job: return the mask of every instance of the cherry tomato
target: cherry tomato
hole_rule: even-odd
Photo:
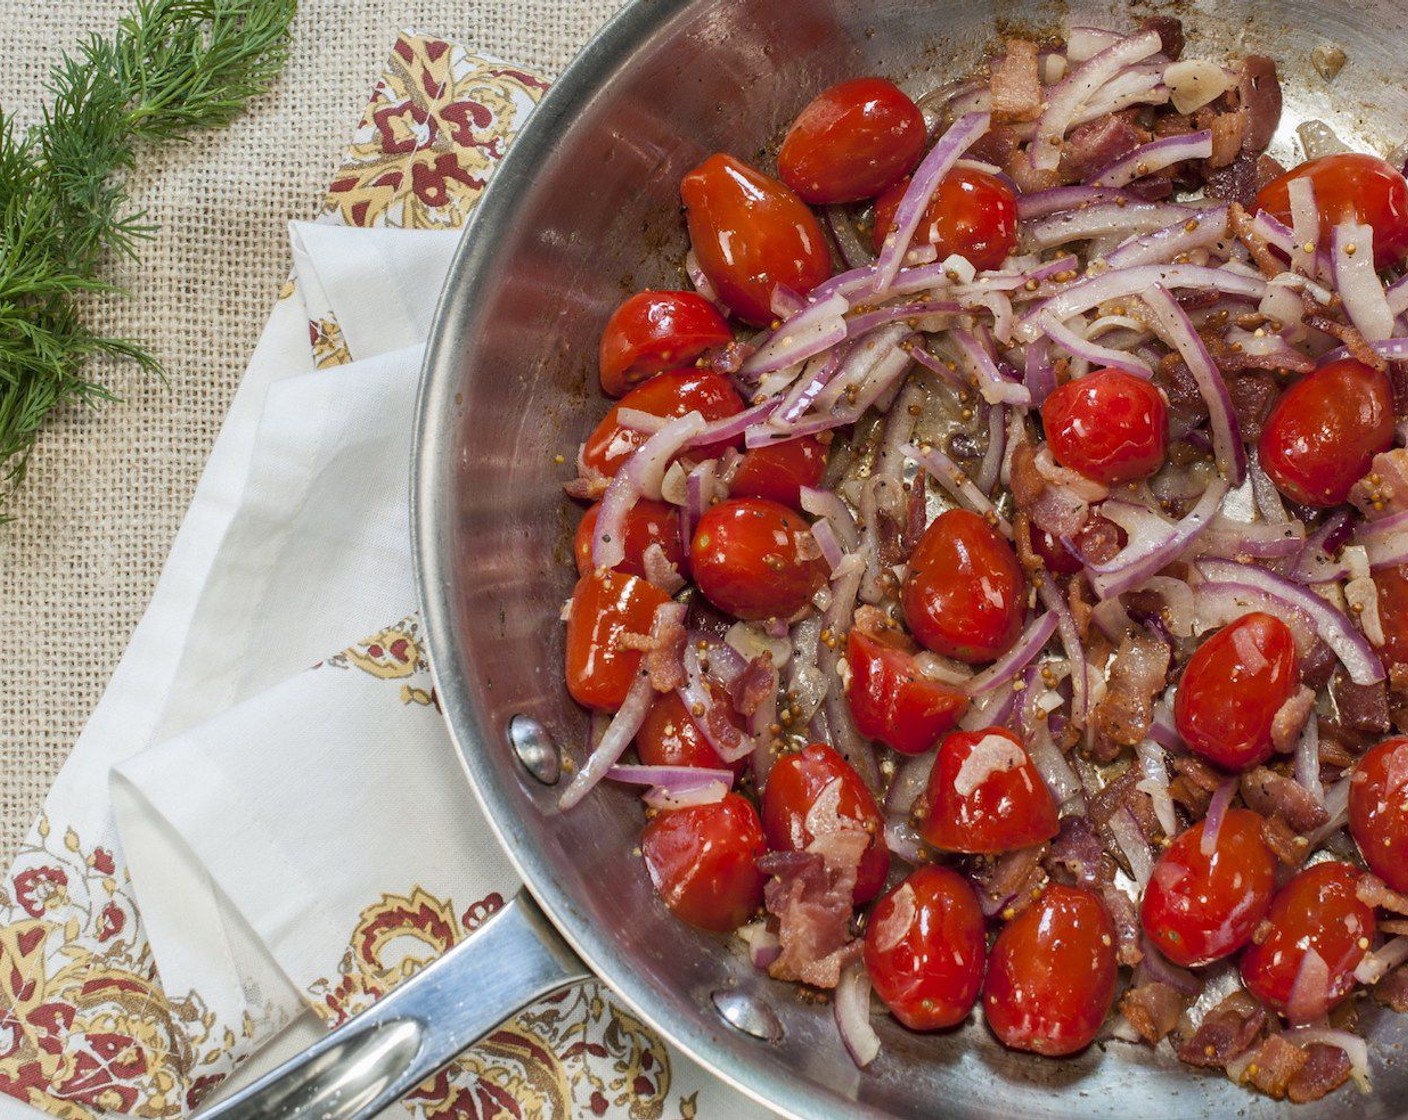
[[[1051,884],[1041,897],[1002,929],[992,947],[983,991],[985,1019],[997,1038],[1007,1047],[1060,1057],[1081,1050],[1095,1038],[1113,1003],[1118,975],[1114,926],[1100,898],[1088,889]]]
[[[1156,948],[1173,963],[1185,967],[1201,966],[1231,955],[1248,942],[1270,905],[1275,885],[1276,859],[1261,837],[1261,818],[1247,809],[1227,809],[1210,854],[1202,852],[1207,823],[1202,820],[1176,837],[1157,859],[1142,902],[1141,919],[1144,931]]]
[[[1396,666],[1408,666],[1408,567],[1395,566],[1373,571],[1372,576],[1377,591],[1378,609],[1385,640],[1378,652],[1385,668],[1390,670]]]
[[[641,668],[642,651],[621,647],[622,634],[649,634],[657,608],[670,599],[664,591],[640,578],[615,570],[605,570],[582,575],[574,589],[566,631],[566,680],[570,695],[583,706],[609,711],[619,708]]]
[[[1189,659],[1175,696],[1174,713],[1176,729],[1192,751],[1228,770],[1241,771],[1264,762],[1273,753],[1272,723],[1277,712],[1299,686],[1298,661],[1293,637],[1285,622],[1264,612],[1253,612],[1222,628],[1205,641]]]
[[[1045,434],[1053,455],[1059,464],[1108,487],[1145,478],[1161,468],[1165,459],[1168,424],[1166,403],[1160,391],[1149,381],[1121,370],[1102,369],[1061,385],[1048,396],[1041,410]]]
[[[1013,190],[1000,179],[984,171],[967,168],[955,168],[943,179],[928,206],[914,237],[914,244],[934,244],[941,260],[952,254],[963,255],[978,271],[999,268],[1017,244],[1017,204]],[[883,249],[885,239],[894,227],[895,215],[909,181],[904,180],[885,192],[875,203],[873,240],[877,254]]]
[[[1052,838],[1059,830],[1057,807],[1049,790],[1018,737],[1006,728],[996,727],[983,730],[952,732],[942,741],[926,791],[914,808],[920,819],[919,834],[929,843],[944,850],[968,853],[999,853],[1027,847]]]
[[[937,865],[921,866],[873,906],[865,933],[864,961],[874,989],[898,1021],[912,1030],[933,1030],[953,1026],[965,1019],[979,995],[986,953],[986,931],[982,911],[971,883],[957,872]]]
[[[1026,581],[1012,547],[977,514],[957,509],[941,513],[926,529],[912,555],[900,598],[910,631],[929,650],[970,663],[990,662],[1008,649],[1020,634],[1026,603]]]
[[[1354,970],[1365,955],[1375,934],[1375,913],[1355,894],[1360,872],[1348,863],[1327,860],[1299,872],[1276,894],[1266,918],[1270,929],[1247,949],[1241,960],[1241,973],[1248,991],[1295,1024],[1320,1019],[1355,987]],[[1312,950],[1320,960],[1309,957]]]
[[[1265,421],[1259,443],[1260,464],[1279,490],[1294,502],[1313,507],[1335,506],[1346,501],[1352,487],[1369,469],[1373,456],[1390,448],[1394,439],[1394,415],[1391,386],[1387,375],[1348,357],[1321,367],[1290,386],[1274,403]]]
[[[731,792],[718,802],[663,812],[646,826],[640,845],[654,887],[671,912],[688,923],[710,931],[729,932],[749,920],[761,904],[766,877],[754,866],[766,849],[759,818],[751,802]]]
[[[830,826],[823,831],[833,831],[839,827],[857,827],[871,835],[870,843],[862,857],[853,894],[854,902],[860,904],[872,899],[882,890],[889,867],[888,849],[884,837],[884,819],[873,796],[853,767],[829,745],[813,743],[800,752],[782,755],[771,768],[764,791],[762,805],[763,830],[769,849],[776,851],[803,851],[815,838],[813,827]]]
[[[683,178],[681,192],[692,247],[701,268],[724,303],[741,319],[756,326],[767,326],[775,317],[770,303],[774,289],[780,285],[804,296],[832,274],[828,246],[816,216],[789,187],[728,155],[716,152]]]
[[[1408,256],[1408,184],[1401,173],[1383,159],[1363,153],[1342,153],[1308,161],[1267,184],[1257,196],[1256,207],[1273,215],[1289,226],[1292,220],[1288,185],[1293,179],[1307,178],[1311,181],[1320,218],[1320,246],[1328,249],[1333,228],[1346,220],[1369,225],[1374,229],[1375,263],[1380,270],[1398,263]]]
[[[718,420],[742,412],[743,402],[728,379],[718,374],[690,368],[659,374],[635,388],[611,408],[586,441],[583,452],[584,466],[608,478],[614,476],[629,456],[649,438],[649,434],[621,425],[617,417],[621,409],[631,409],[666,418],[679,418],[696,409],[708,421]],[[724,443],[690,449],[689,456],[700,461],[720,455],[732,444]]]
[[[1399,737],[1382,742],[1364,754],[1356,764],[1351,775],[1349,806],[1350,830],[1368,866],[1395,891],[1408,893],[1408,738]]]
[[[847,658],[850,674],[846,687],[846,697],[857,729],[866,737],[879,740],[902,754],[915,755],[933,748],[941,736],[950,731],[968,708],[967,695],[961,689],[923,675],[916,667],[913,655],[852,628],[848,636]]]
[[[912,171],[920,160],[928,133],[922,114],[912,100],[891,82],[881,78],[859,78],[840,83],[822,92],[802,110],[785,136],[777,159],[780,178],[809,204],[820,205],[853,202],[872,197]]]
[[[608,396],[621,397],[636,384],[660,372],[691,363],[706,350],[732,341],[733,335],[724,317],[713,304],[697,293],[686,291],[643,291],[628,298],[611,315],[600,339],[599,368],[602,389]]]
[[[729,489],[730,496],[765,498],[795,509],[800,509],[800,488],[817,487],[826,469],[827,449],[816,437],[804,436],[797,439],[766,445],[746,451],[733,474]]]
[[[740,776],[748,763],[747,756],[730,763],[719,757],[676,692],[658,695],[635,737],[636,750],[642,764],[653,766],[687,766],[711,769],[730,769]],[[728,720],[741,730],[746,730],[743,718],[724,706]]]
[[[721,610],[741,619],[788,618],[800,611],[827,579],[827,569],[820,557],[804,550],[802,539],[810,532],[807,524],[798,514],[768,499],[746,498],[725,500],[707,510],[700,520],[691,547],[691,561],[696,583],[706,598]]]
[[[665,557],[684,575],[688,570],[681,537],[678,511],[667,503],[640,498],[625,517],[625,557],[616,570],[645,577],[643,554],[651,544],[658,544]],[[599,502],[589,508],[579,524],[574,540],[574,552],[579,575],[592,570],[593,535],[600,511]]]

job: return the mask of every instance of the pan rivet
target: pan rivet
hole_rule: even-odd
[[[519,761],[534,778],[546,785],[554,785],[558,782],[561,770],[559,750],[542,724],[532,717],[520,714],[510,720],[507,732],[511,747]]]
[[[779,1042],[783,1035],[783,1027],[774,1010],[749,993],[729,988],[721,988],[713,992],[711,997],[722,1018],[732,1027],[754,1037],[773,1043]]]

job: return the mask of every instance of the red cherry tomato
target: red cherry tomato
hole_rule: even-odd
[[[872,197],[912,171],[922,155],[927,133],[922,114],[912,100],[891,82],[880,78],[859,78],[840,83],[822,92],[802,110],[786,135],[778,155],[779,177],[809,204],[820,205],[853,202]]]
[[[681,536],[678,511],[667,503],[640,498],[625,517],[625,557],[616,570],[629,574],[645,577],[643,554],[653,544],[658,544],[665,557],[684,575],[688,572]],[[600,511],[599,502],[589,508],[579,524],[574,540],[574,552],[579,575],[592,571],[593,535]]]
[[[920,866],[872,907],[865,934],[864,961],[873,986],[896,1019],[911,1030],[934,1030],[956,1025],[967,1017],[980,991],[986,952],[986,933],[983,915],[974,890],[968,880],[954,871],[939,865]]]
[[[676,692],[668,692],[657,697],[635,737],[636,750],[642,764],[653,766],[686,766],[713,769],[729,769],[740,776],[748,763],[747,756],[730,763],[721,760]],[[725,716],[741,731],[746,730],[743,718],[724,706]]]
[[[729,499],[708,509],[699,521],[691,547],[691,561],[696,583],[706,598],[718,608],[740,619],[789,618],[803,608],[827,579],[826,568],[820,557],[805,551],[800,539],[810,532],[806,523],[798,514],[777,503],[764,499]]]
[[[611,712],[619,708],[641,668],[642,651],[621,647],[622,634],[649,634],[657,607],[670,600],[664,591],[640,578],[612,569],[581,576],[574,590],[566,631],[566,680],[570,695],[583,706]]]
[[[583,452],[584,466],[608,478],[614,476],[629,456],[649,438],[648,434],[619,424],[620,409],[631,409],[666,418],[679,418],[691,411],[699,411],[706,421],[718,420],[742,412],[743,402],[727,378],[715,373],[692,369],[684,369],[660,374],[636,387],[611,408],[586,441]],[[690,449],[689,457],[700,461],[724,454],[731,442]]]
[[[770,298],[779,284],[803,296],[832,274],[829,251],[818,220],[802,200],[784,184],[725,154],[716,152],[683,178],[681,191],[691,243],[700,267],[724,302],[740,320],[763,327],[774,319]]]
[[[1394,414],[1391,387],[1387,375],[1348,357],[1321,367],[1290,386],[1274,403],[1265,421],[1259,443],[1260,464],[1279,490],[1294,502],[1313,507],[1327,507],[1346,502],[1353,485],[1368,472],[1373,456],[1390,448],[1394,439]]]
[[[713,304],[697,293],[686,291],[643,291],[628,298],[611,315],[600,339],[599,367],[602,392],[617,398],[651,375],[689,364],[710,348],[732,342],[733,335],[724,317]]]
[[[1248,942],[1270,905],[1275,885],[1276,859],[1261,837],[1261,818],[1246,809],[1228,809],[1208,855],[1203,852],[1206,821],[1200,822],[1178,835],[1157,860],[1141,904],[1141,921],[1146,935],[1166,958],[1183,967],[1201,966],[1231,955]]]
[[[1100,898],[1089,890],[1052,883],[1041,897],[1002,929],[992,947],[983,991],[985,1019],[997,1038],[1007,1047],[1060,1057],[1081,1050],[1095,1038],[1113,1003],[1118,975],[1114,926]]]
[[[800,509],[800,488],[815,487],[820,483],[826,469],[827,449],[816,437],[806,436],[795,439],[763,446],[746,451],[733,474],[729,489],[730,496],[737,498],[747,497],[766,498],[795,509]]]
[[[1165,460],[1168,424],[1166,402],[1153,383],[1122,370],[1102,369],[1063,384],[1048,396],[1041,410],[1046,439],[1058,464],[1108,486],[1144,479],[1159,469]]]
[[[914,244],[934,244],[941,260],[952,254],[963,255],[977,270],[998,269],[1012,251],[1017,242],[1017,203],[1012,189],[1000,179],[984,171],[957,167],[944,178],[927,208],[914,237]],[[894,227],[895,215],[909,181],[904,180],[885,192],[875,203],[873,242],[877,253],[883,249],[885,239]]]
[[[1253,612],[1222,628],[1205,641],[1189,659],[1175,696],[1174,715],[1176,728],[1191,750],[1227,770],[1242,771],[1263,762],[1273,753],[1272,722],[1277,712],[1299,686],[1298,660],[1292,633],[1282,620],[1262,612]]]
[[[1049,790],[1020,740],[1006,728],[994,727],[983,730],[951,732],[941,743],[925,794],[916,806],[920,835],[931,845],[949,851],[969,853],[997,853],[1028,847],[1054,837],[1059,830],[1057,807]]]
[[[1342,153],[1308,161],[1267,184],[1257,196],[1256,207],[1274,215],[1287,225],[1292,224],[1288,185],[1293,179],[1307,178],[1311,181],[1320,218],[1321,246],[1328,249],[1333,228],[1346,220],[1373,226],[1376,268],[1385,268],[1398,263],[1408,256],[1408,183],[1397,169],[1378,157],[1361,153]]]
[[[758,814],[751,803],[737,793],[729,793],[719,802],[663,812],[646,826],[641,843],[642,854],[657,893],[676,916],[696,927],[719,932],[731,931],[750,919],[762,903],[765,876],[754,866],[766,849]]]
[[[848,635],[847,658],[850,674],[845,693],[856,727],[863,736],[881,741],[902,754],[915,755],[933,748],[941,736],[953,728],[969,706],[964,691],[921,674],[909,652],[885,644],[853,627]]]
[[[929,524],[910,558],[901,598],[905,618],[912,633],[925,647],[937,653],[971,663],[991,661],[1007,650],[1020,634],[1026,603],[1026,581],[1012,547],[978,515],[964,510],[948,510]]]
[[[769,849],[776,851],[803,851],[815,838],[813,826],[824,832],[854,826],[870,834],[870,843],[862,857],[853,894],[854,902],[859,905],[874,898],[882,889],[889,867],[888,849],[884,837],[884,821],[874,797],[853,767],[829,745],[815,743],[798,752],[784,755],[772,766],[764,791],[762,805],[763,830]]]
[[[1398,666],[1408,666],[1408,567],[1396,566],[1373,571],[1372,576],[1377,591],[1378,609],[1385,640],[1378,652],[1386,670]]]
[[[1408,893],[1408,738],[1398,737],[1378,744],[1359,759],[1352,772],[1349,801],[1349,823],[1351,832],[1368,866],[1395,891]]]
[[[1321,1018],[1355,987],[1354,970],[1367,952],[1375,933],[1374,911],[1357,897],[1356,890],[1360,872],[1348,863],[1327,860],[1301,871],[1276,894],[1267,916],[1269,931],[1245,951],[1240,965],[1247,990],[1294,1023],[1305,1023]]]

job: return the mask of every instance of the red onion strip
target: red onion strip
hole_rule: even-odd
[[[845,207],[833,205],[825,208],[825,217],[843,259],[849,268],[863,268],[872,265],[876,255],[860,236]]]
[[[1319,805],[1325,805],[1325,790],[1320,774],[1318,717],[1312,710],[1296,746],[1294,762],[1294,771],[1296,779],[1312,796]]]
[[[1075,727],[1084,727],[1087,715],[1089,686],[1085,650],[1069,606],[1058,587],[1054,586],[1052,580],[1044,580],[1037,588],[1038,596],[1047,608],[1057,618],[1057,629],[1069,663],[1072,688],[1071,720]]]
[[[984,494],[991,496],[998,481],[1006,445],[1007,411],[1005,407],[997,405],[988,408],[988,438],[986,450],[976,480],[976,485]],[[905,437],[906,442],[912,432],[912,423]]]
[[[1019,195],[1017,199],[1017,213],[1020,221],[1028,222],[1061,212],[1105,204],[1139,204],[1142,200],[1127,191],[1117,189],[1082,185],[1055,188]]]
[[[950,338],[956,345],[968,368],[975,378],[980,393],[989,404],[1011,404],[1027,408],[1031,403],[1030,393],[1023,384],[1004,376],[987,348],[969,331],[956,329],[950,332]]]
[[[1320,252],[1316,247],[1320,241],[1320,218],[1312,181],[1307,175],[1288,181],[1288,199],[1291,215],[1292,240],[1290,252],[1292,268],[1308,276],[1316,276],[1320,271]]]
[[[829,522],[846,551],[853,551],[859,546],[859,531],[851,511],[834,491],[803,487],[800,491],[801,504],[804,511]]]
[[[1048,611],[1031,621],[1013,646],[990,666],[970,679],[965,687],[971,696],[980,695],[1011,681],[1038,655],[1056,631],[1059,618],[1052,612]]]
[[[1050,359],[1050,340],[1044,335],[1027,345],[1025,358],[1024,381],[1032,398],[1033,407],[1039,407],[1056,387],[1055,371]]]
[[[886,845],[890,853],[914,867],[927,862],[921,838],[906,817],[892,817],[887,818],[884,827]]]
[[[720,297],[700,265],[696,254],[692,248],[687,251],[685,258],[685,267],[688,278],[698,293],[727,313],[728,309]]]
[[[1204,856],[1211,857],[1215,851],[1218,838],[1225,815],[1238,789],[1239,781],[1234,775],[1223,780],[1212,796],[1203,826],[1203,830],[1200,841],[1200,850]]]
[[[612,479],[604,494],[593,541],[592,562],[594,567],[614,568],[624,560],[625,518],[640,497],[659,499],[663,475],[676,454],[706,426],[699,411],[691,411],[658,431],[636,450]]]
[[[559,808],[564,811],[571,810],[602,779],[625,751],[638,731],[655,699],[655,693],[647,675],[641,674],[633,682],[620,709],[616,712],[600,742],[563,792],[559,800]]]
[[[740,373],[751,379],[798,363],[830,349],[847,336],[847,325],[843,317],[850,308],[848,301],[839,293],[817,303],[804,306],[802,310],[782,323],[743,364]]]
[[[1032,225],[1024,231],[1024,244],[1043,250],[1090,238],[1114,234],[1127,235],[1151,235],[1177,222],[1186,222],[1199,211],[1175,203],[1111,202],[1095,204],[1084,208],[1056,213]]]
[[[1184,217],[1167,226],[1122,245],[1105,258],[1111,268],[1125,268],[1148,264],[1170,262],[1179,255],[1198,249],[1209,248],[1226,238],[1228,223],[1228,207],[1220,206],[1198,212],[1194,217]]]
[[[1139,147],[1110,164],[1091,181],[1097,186],[1124,187],[1135,180],[1177,163],[1192,159],[1206,159],[1212,155],[1212,134],[1210,129],[1196,132],[1165,137]]]
[[[1297,582],[1309,584],[1336,581],[1344,578],[1348,573],[1347,565],[1332,556],[1329,547],[1330,542],[1342,537],[1350,516],[1348,510],[1340,510],[1331,514],[1315,533],[1308,537],[1287,574]],[[1361,530],[1356,543],[1365,544],[1366,530]],[[1337,546],[1334,551],[1338,553],[1341,549]]]
[[[712,781],[722,782],[726,787],[732,787],[734,776],[730,769],[687,766],[619,765],[613,765],[604,776],[610,780],[633,784],[661,787],[681,792]]]
[[[1146,886],[1153,871],[1153,859],[1147,842],[1130,808],[1122,805],[1110,818],[1108,824],[1110,833],[1129,866],[1131,873],[1141,894]]]
[[[822,518],[811,525],[811,532],[831,573],[834,574],[839,570],[846,553],[840,542],[830,521]]]
[[[1334,284],[1350,320],[1363,337],[1371,343],[1388,339],[1394,333],[1395,320],[1374,265],[1374,233],[1372,227],[1344,221],[1332,230],[1332,263]]]
[[[1121,594],[1138,586],[1181,555],[1185,549],[1193,543],[1214,517],[1228,489],[1226,479],[1217,479],[1212,482],[1190,512],[1177,523],[1165,523],[1151,531],[1144,531],[1130,537],[1129,544],[1107,563],[1087,566],[1086,570],[1092,587],[1102,599]],[[1117,512],[1108,501],[1104,508],[1106,517]]]
[[[870,1001],[871,983],[863,964],[858,961],[847,966],[842,973],[833,997],[834,1014],[841,1040],[852,1059],[858,1067],[863,1068],[873,1061],[880,1049],[880,1041],[870,1022]]]
[[[1361,983],[1367,986],[1373,985],[1391,970],[1408,959],[1408,937],[1400,936],[1388,942],[1378,950],[1363,957],[1355,968],[1355,977]]]
[[[1152,377],[1154,371],[1148,364],[1130,352],[1106,347],[1085,338],[1070,328],[1047,315],[1043,315],[1039,321],[1040,327],[1046,336],[1073,356],[1083,359],[1096,368],[1108,367],[1122,370],[1146,379]]]
[[[1010,537],[1012,533],[1011,524],[997,512],[991,501],[953,460],[937,448],[927,445],[920,447],[907,443],[903,449],[904,454],[918,463],[948,491],[960,504],[987,519],[1005,535]]]

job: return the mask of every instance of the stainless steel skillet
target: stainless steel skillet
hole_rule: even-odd
[[[882,72],[919,91],[963,74],[1003,26],[1126,25],[1155,6],[980,0],[641,0],[624,9],[562,76],[500,167],[467,232],[443,297],[422,385],[414,497],[418,578],[440,698],[475,793],[548,922],[525,894],[474,938],[286,1070],[211,1115],[361,1116],[389,1102],[521,1004],[590,968],[661,1033],[723,1078],[788,1116],[1114,1117],[1273,1116],[1292,1110],[1145,1049],[1116,1044],[1058,1063],[1004,1052],[979,1025],[939,1036],[912,1035],[877,1013],[883,1053],[863,1075],[845,1055],[828,1010],[801,1002],[793,990],[756,973],[722,940],[684,927],[659,905],[633,852],[641,818],[632,793],[603,787],[565,816],[549,783],[556,745],[580,759],[586,721],[562,689],[559,608],[573,582],[568,546],[573,518],[560,494],[578,444],[602,410],[594,391],[595,340],[608,311],[630,289],[682,286],[678,180],[691,165],[715,148],[751,158],[767,147],[814,91],[850,75]],[[1342,133],[1386,151],[1408,135],[1408,8],[1401,1],[1204,0],[1175,6],[1198,54],[1265,52],[1280,62],[1287,106],[1280,142],[1306,117],[1331,119]],[[1372,1097],[1346,1089],[1313,1107],[1315,1117],[1408,1117],[1408,1068],[1397,1062],[1408,1020],[1371,1011],[1364,1018],[1374,1048]],[[1309,65],[1312,49],[1339,44],[1350,62],[1331,85]]]

